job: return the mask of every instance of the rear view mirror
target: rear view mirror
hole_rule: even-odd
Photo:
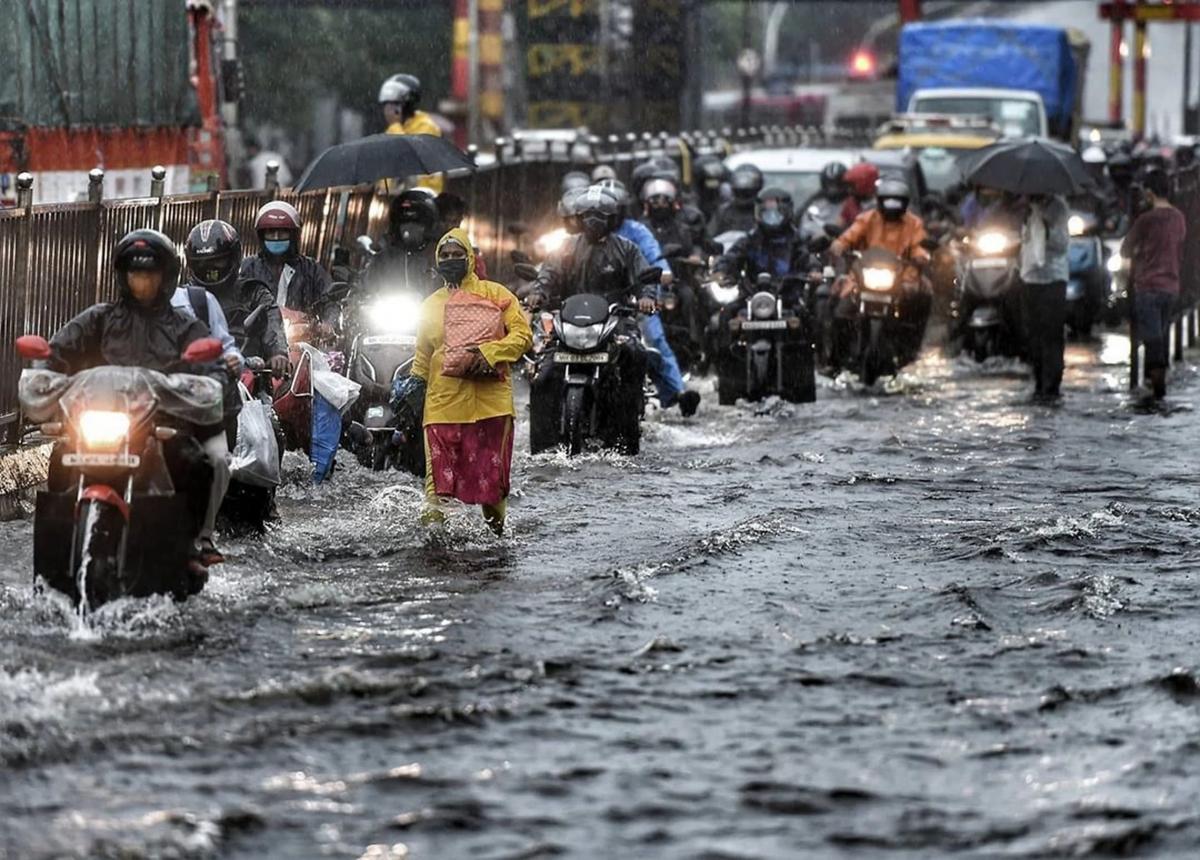
[[[644,285],[658,284],[662,280],[663,269],[660,267],[651,267],[642,271],[638,278],[638,282]]]
[[[29,360],[36,360],[47,359],[51,357],[52,351],[47,340],[39,335],[26,335],[18,338],[15,342],[18,354],[23,358]]]
[[[189,363],[198,364],[213,362],[221,357],[223,350],[221,342],[213,337],[199,339],[188,345],[181,356],[183,360]]]
[[[372,239],[368,236],[364,235],[360,235],[356,240],[356,244],[362,252],[368,256],[372,256],[377,255],[378,251]]]
[[[538,276],[538,268],[530,263],[517,262],[514,268],[516,275],[525,281],[534,281]]]

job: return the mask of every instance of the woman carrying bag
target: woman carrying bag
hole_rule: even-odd
[[[412,372],[404,387],[425,386],[423,424],[426,444],[426,506],[421,518],[426,524],[444,521],[443,498],[452,497],[465,503],[482,505],[485,521],[498,534],[503,532],[510,481],[515,412],[510,367],[531,347],[532,335],[516,297],[501,284],[480,279],[475,273],[474,251],[466,231],[455,228],[440,240],[436,248],[437,271],[445,285],[423,302]]]

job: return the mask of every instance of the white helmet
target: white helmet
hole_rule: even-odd
[[[390,77],[382,84],[377,100],[379,104],[392,103],[398,103],[408,106],[414,106],[421,98],[421,84],[418,78],[409,74],[397,74]]]
[[[1097,145],[1093,144],[1084,149],[1081,155],[1082,160],[1086,164],[1106,164],[1108,160],[1107,155],[1103,148]]]

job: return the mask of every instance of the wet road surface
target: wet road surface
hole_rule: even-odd
[[[1111,335],[1102,345],[1070,347],[1063,406],[1032,406],[1015,365],[979,368],[929,355],[888,391],[827,384],[815,406],[722,409],[707,401],[696,419],[652,415],[642,456],[517,457],[510,537],[492,539],[473,511],[454,518],[441,538],[414,526],[419,499],[414,481],[347,468],[326,488],[303,488],[295,461],[282,506],[286,521],[263,541],[232,541],[229,562],[198,601],[118,603],[85,630],[53,600],[30,593],[31,523],[0,525],[0,857],[724,858],[1193,856],[1200,841],[1200,596],[1194,369],[1177,369],[1170,415],[1143,415],[1125,405],[1123,339]]]

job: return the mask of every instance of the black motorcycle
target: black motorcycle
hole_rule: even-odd
[[[965,240],[961,257],[958,290],[953,306],[954,313],[952,346],[966,352],[980,363],[993,356],[1019,354],[1021,346],[1019,315],[1019,241],[1006,230],[988,227],[977,230]]]
[[[860,381],[867,386],[873,385],[880,376],[892,375],[916,356],[928,316],[927,310],[923,321],[906,319],[907,314],[900,291],[900,279],[906,263],[888,249],[873,247],[855,256],[851,275],[854,285],[857,313],[852,347],[854,351],[852,366],[856,367]]]
[[[719,316],[718,345],[715,360],[718,376],[718,397],[720,405],[732,405],[739,399],[758,400],[775,394],[790,402],[813,402],[816,398],[813,328],[808,308],[808,284],[804,279],[792,278],[773,280],[768,273],[758,275],[753,291],[747,288],[738,290],[739,301],[728,303]],[[715,296],[717,284],[709,288]]]
[[[609,304],[603,296],[579,293],[565,300],[560,310],[553,315],[553,338],[541,354],[530,400],[530,451],[535,454],[564,445],[571,456],[581,453],[589,439],[628,455],[635,455],[640,451],[641,423],[645,407],[644,372],[632,379],[626,362],[619,360],[623,350],[646,350],[637,331],[636,308],[632,305]],[[640,278],[643,284],[659,283],[662,270],[652,267]],[[560,384],[549,384],[549,379],[561,378]],[[544,366],[549,361],[555,368]]]

